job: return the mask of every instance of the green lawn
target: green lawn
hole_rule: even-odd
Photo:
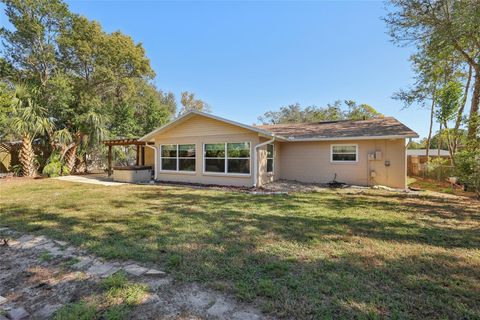
[[[335,192],[264,196],[207,189],[195,189],[184,187],[126,185],[118,187],[106,187],[45,179],[41,180],[12,180],[0,183],[0,225],[68,241],[107,258],[157,262],[181,281],[198,281],[210,287],[232,293],[240,299],[255,303],[267,313],[301,319],[321,318],[377,318],[480,319],[480,205],[474,201],[415,197],[379,191],[366,191],[361,194],[349,194],[344,191]]]

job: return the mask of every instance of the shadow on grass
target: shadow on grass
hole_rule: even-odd
[[[63,215],[64,203],[52,210],[43,209],[40,205],[35,209],[19,204],[2,207],[2,223],[22,230],[48,234],[53,237],[70,241],[107,258],[131,259],[162,264],[180,280],[205,282],[212,287],[232,292],[239,298],[261,304],[264,309],[277,315],[299,318],[373,318],[377,317],[472,318],[480,312],[480,275],[478,260],[468,256],[478,254],[480,231],[477,225],[459,228],[448,223],[442,224],[436,220],[443,219],[447,222],[478,221],[478,214],[459,204],[426,200],[422,203],[414,203],[411,198],[388,195],[347,195],[343,194],[275,196],[255,196],[238,193],[208,192],[187,192],[174,188],[168,190],[142,188],[133,190],[127,198],[102,199],[106,202],[104,211],[91,212],[84,208],[81,215]],[[375,241],[374,248],[384,246],[381,252],[360,249],[367,243],[357,244],[356,236]],[[385,253],[389,250],[410,249],[409,245],[422,245],[423,253]],[[454,251],[458,250],[475,250],[464,256]],[[351,246],[360,246],[355,255],[347,249]],[[399,213],[395,218],[385,216],[389,212]],[[308,251],[304,259],[297,251]],[[271,250],[265,250],[265,244],[271,244]],[[316,251],[316,256],[310,256],[310,251]]]

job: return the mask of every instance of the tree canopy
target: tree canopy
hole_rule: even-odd
[[[12,93],[15,87],[25,85],[36,90],[31,102],[45,110],[44,117],[53,124],[41,138],[47,140],[53,151],[58,150],[72,170],[79,152],[84,152],[97,147],[101,138],[141,136],[168,121],[176,112],[176,103],[174,95],[157,89],[153,83],[155,75],[141,43],[135,43],[132,38],[118,31],[110,33],[104,31],[98,22],[89,20],[83,16],[70,12],[67,5],[61,0],[7,0],[5,12],[12,26],[11,28],[1,27],[0,34],[3,46],[0,62],[0,124],[11,115]],[[5,138],[7,133],[6,126],[1,126],[0,137]]]
[[[304,107],[297,103],[281,107],[279,111],[269,111],[264,114],[257,119],[264,124],[298,123],[345,120],[362,120],[383,116],[371,106],[366,104],[358,104],[352,100],[346,100],[344,101],[337,101],[324,107],[319,107],[315,105]]]

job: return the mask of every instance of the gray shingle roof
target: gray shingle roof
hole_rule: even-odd
[[[293,139],[291,140],[312,139],[347,138],[356,138],[363,137],[368,138],[392,136],[412,137],[418,137],[418,134],[393,117],[384,117],[375,119],[361,120],[347,120],[326,122],[306,123],[263,125],[257,127],[283,137]]]

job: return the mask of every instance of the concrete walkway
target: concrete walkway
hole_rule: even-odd
[[[109,178],[104,174],[93,174],[89,175],[73,175],[65,176],[54,178],[59,180],[72,182],[79,183],[84,183],[100,185],[107,186],[117,186],[127,184],[125,183],[119,182],[115,182],[110,178]]]

